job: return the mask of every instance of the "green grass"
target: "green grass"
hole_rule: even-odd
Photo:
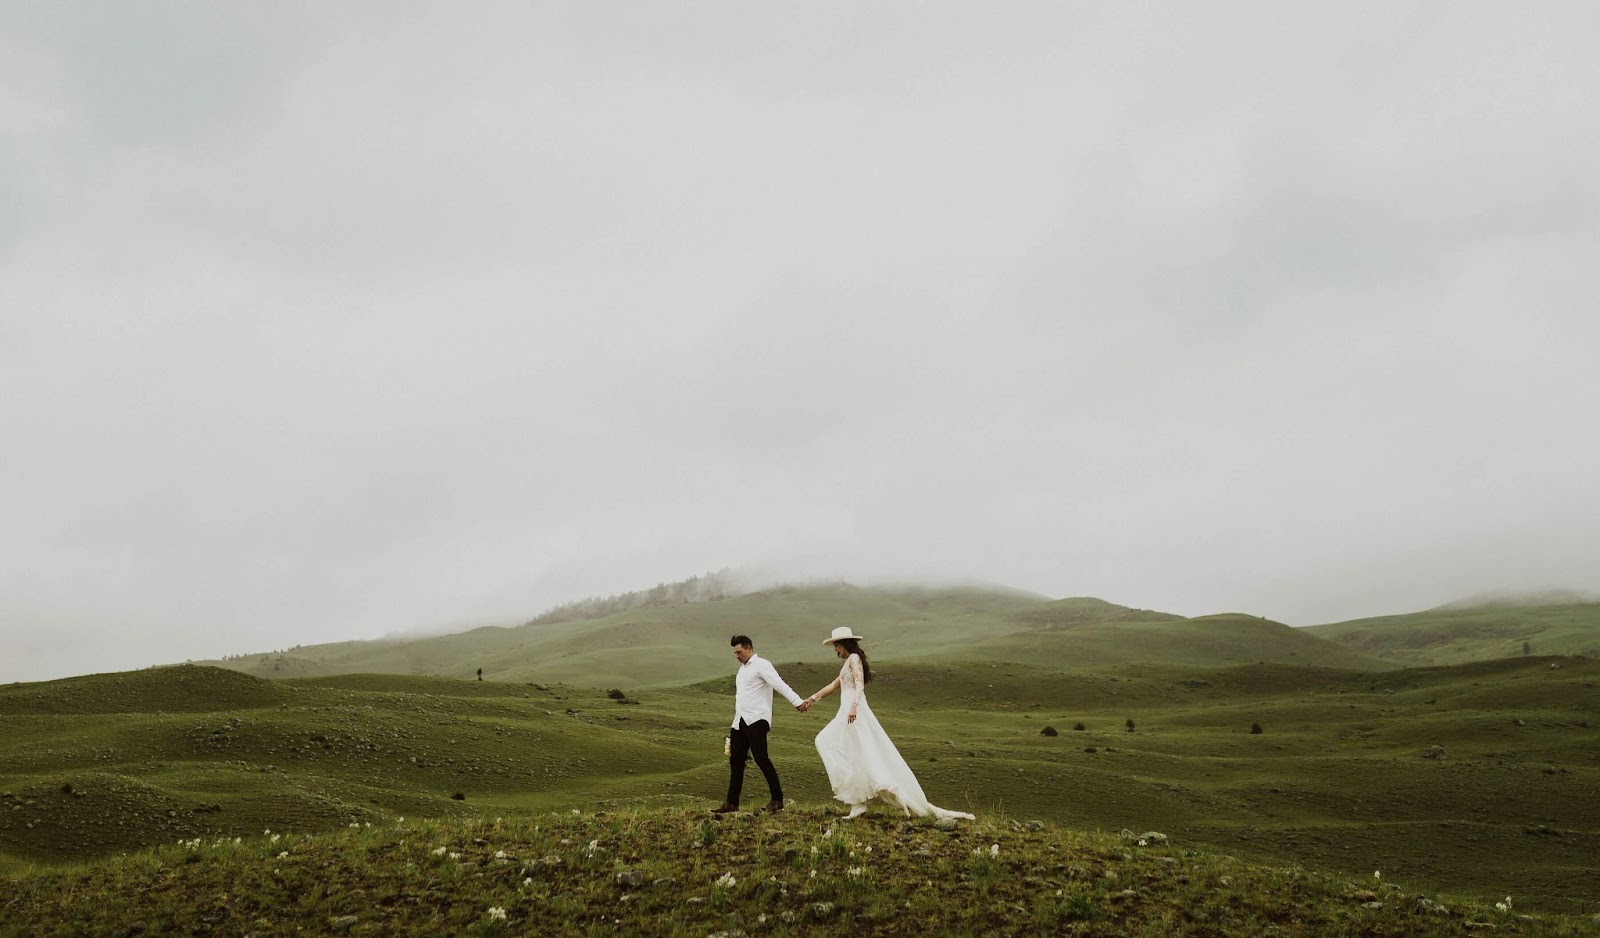
[[[1201,669],[1158,663],[1061,670],[1023,659],[991,662],[978,657],[901,660],[882,656],[871,694],[874,707],[935,802],[992,817],[1036,818],[1073,830],[1161,830],[1189,849],[1343,876],[1379,868],[1417,889],[1484,897],[1515,894],[1520,910],[1600,913],[1591,880],[1600,845],[1599,661],[1524,657],[1455,667],[1372,672],[1273,664]],[[181,667],[13,686],[0,695],[0,873],[100,860],[179,840],[248,837],[267,829],[299,835],[406,818],[529,817],[555,809],[620,812],[703,809],[721,800],[727,772],[720,749],[731,706],[731,676],[673,687],[622,687],[636,703],[618,703],[600,688],[364,674],[271,683],[218,669]],[[790,799],[821,806],[831,797],[810,739],[832,714],[780,710],[771,742]],[[831,680],[838,666],[815,648],[806,662],[778,662],[786,678],[803,694]],[[208,698],[185,697],[182,688],[232,688]],[[746,790],[765,801],[758,773],[752,771]],[[1432,745],[1445,748],[1443,761],[1423,756]]]
[[[836,625],[848,625],[869,638],[874,653],[898,658],[957,655],[999,660],[1022,657],[1063,668],[1157,660],[1196,666],[1219,666],[1249,662],[1314,663],[1351,669],[1384,670],[1395,665],[1275,622],[1241,614],[1191,619],[1084,598],[1057,600],[1000,588],[868,588],[835,583],[823,586],[783,587],[710,602],[655,604],[597,618],[474,630],[449,636],[308,646],[280,654],[247,654],[212,664],[277,679],[369,672],[468,678],[481,668],[489,679],[503,682],[576,683],[606,687],[663,687],[712,678],[727,672],[731,634],[751,634],[760,653],[775,661],[815,661],[821,641]]]
[[[1600,603],[1573,603],[1541,606],[1492,605],[1468,608],[1444,608],[1406,615],[1378,617],[1311,627],[1304,631],[1358,652],[1408,665],[1445,665],[1523,656],[1525,644],[1533,655],[1578,655],[1600,658]]]
[[[989,819],[947,827],[880,814],[840,823],[828,809],[805,805],[775,817],[744,815],[713,821],[701,811],[658,809],[426,820],[392,818],[326,833],[201,838],[82,868],[31,873],[13,879],[0,906],[0,935],[244,934],[489,935],[537,933],[570,935],[855,934],[1214,936],[1301,935],[1387,936],[1497,934],[1552,936],[1595,934],[1593,923],[1480,901],[1424,895],[1390,876],[1331,876],[1298,868],[1254,865],[1184,845]]]

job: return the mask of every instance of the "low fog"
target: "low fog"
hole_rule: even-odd
[[[78,4],[4,2],[0,19],[0,681],[31,680],[416,630],[519,623],[557,604],[732,567],[772,579],[980,581],[1192,615],[1238,610],[1300,625],[1415,610],[1491,591],[1600,590],[1600,441],[1594,433],[1600,286],[1600,8],[1590,4],[943,4]]]

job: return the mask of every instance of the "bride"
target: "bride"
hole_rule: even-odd
[[[944,809],[930,804],[915,776],[878,721],[866,699],[864,686],[872,680],[872,670],[859,644],[862,639],[847,627],[838,627],[823,644],[832,644],[838,657],[845,661],[838,678],[807,699],[808,706],[837,691],[841,694],[839,714],[816,736],[816,747],[822,759],[836,798],[852,807],[846,818],[856,818],[867,811],[867,802],[876,797],[910,815],[974,819],[972,814]]]

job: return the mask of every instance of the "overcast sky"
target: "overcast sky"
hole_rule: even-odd
[[[1600,6],[1592,3],[607,3],[0,3],[0,680],[28,680],[422,629],[520,622],[555,604],[731,567],[786,577],[973,579],[1186,614],[1245,611],[1300,625],[1423,608],[1493,588],[1600,588],[1600,56]]]

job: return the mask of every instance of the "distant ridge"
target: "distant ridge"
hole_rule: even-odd
[[[296,647],[285,652],[233,656],[217,664],[268,679],[308,678],[360,672],[448,677],[508,682],[571,683],[611,688],[663,687],[722,677],[728,672],[728,636],[749,634],[762,655],[776,662],[828,662],[833,654],[820,641],[840,625],[856,630],[882,661],[945,659],[1028,660],[1065,668],[1143,661],[1218,666],[1264,661],[1292,664],[1311,662],[1360,670],[1385,670],[1393,665],[1260,617],[1237,615],[1190,618],[1083,597],[1059,600],[988,583],[865,586],[833,581],[748,588],[750,581],[724,571],[656,588],[567,604],[514,628],[489,627],[411,640],[360,641]]]
[[[591,597],[557,606],[527,621],[525,625],[550,624],[600,618],[647,606],[668,603],[687,603],[710,602],[748,594],[755,589],[729,569],[725,569],[673,583],[659,583],[651,589],[615,594],[605,597]]]
[[[1464,610],[1600,604],[1600,594],[1564,588],[1516,591],[1505,589],[1485,592],[1434,607],[1430,611],[1455,611]]]
[[[1569,589],[1519,593],[1507,591],[1482,594],[1422,612],[1362,619],[1307,627],[1303,631],[1351,650],[1407,666],[1438,666],[1532,655],[1573,655],[1600,659],[1600,603],[1594,596]]]
[[[222,667],[183,664],[132,671],[92,674],[36,683],[10,685],[0,689],[0,715],[151,713],[196,713],[276,705],[292,699],[294,694],[281,684]]]

